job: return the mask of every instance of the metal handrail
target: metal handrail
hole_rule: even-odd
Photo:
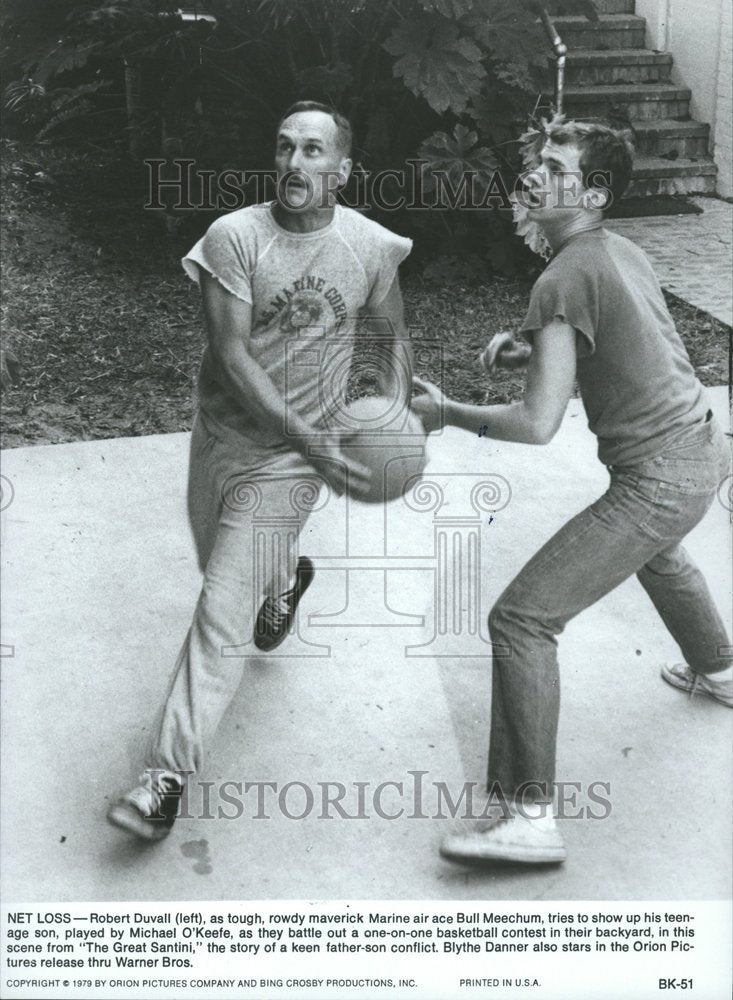
[[[562,115],[563,109],[565,78],[565,68],[568,49],[562,40],[546,8],[541,4],[537,4],[537,9],[544,28],[556,57],[555,104],[557,113]]]

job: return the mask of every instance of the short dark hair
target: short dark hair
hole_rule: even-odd
[[[340,148],[346,156],[350,156],[353,138],[352,127],[347,117],[331,106],[316,101],[300,100],[291,105],[283,114],[278,124],[278,131],[283,122],[292,115],[300,112],[315,111],[323,112],[331,117],[337,126],[337,140]]]
[[[609,192],[610,196],[607,206],[622,197],[630,182],[632,174],[634,149],[630,131],[616,129],[601,123],[569,121],[549,126],[546,137],[558,145],[576,144],[581,152],[579,163],[584,186],[589,189],[594,188]]]

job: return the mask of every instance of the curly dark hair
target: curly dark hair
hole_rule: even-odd
[[[596,188],[609,193],[606,209],[615,200],[620,199],[629,185],[632,176],[634,148],[629,130],[619,130],[601,123],[569,121],[550,125],[546,132],[547,138],[557,145],[574,143],[581,151],[579,164],[582,171],[584,186],[589,189]]]

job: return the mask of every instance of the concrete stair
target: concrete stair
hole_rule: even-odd
[[[598,12],[602,14],[635,14],[635,0],[595,0],[595,6]],[[555,17],[563,16],[563,0],[547,0],[544,5],[549,12]]]
[[[716,186],[717,168],[713,160],[708,157],[701,159],[691,159],[679,158],[674,161],[657,157],[636,155],[634,165],[633,179],[626,195],[636,197],[670,195],[714,194]]]
[[[689,102],[692,94],[689,89],[677,87],[670,83],[652,83],[633,85],[600,85],[580,87],[565,87],[565,109],[568,117],[601,118],[605,116],[609,108],[615,105],[622,105],[629,115],[632,122],[653,120],[661,118],[689,118]]]
[[[698,159],[707,157],[709,146],[709,125],[691,120],[658,119],[635,122],[634,127],[636,135],[636,149],[638,154],[645,155],[668,156],[675,153],[682,157]]]
[[[595,0],[595,5],[599,13],[610,14],[635,14],[635,0]]]
[[[600,15],[599,21],[594,22],[582,16],[558,17],[554,18],[554,22],[561,37],[570,50],[585,49],[606,50],[644,47],[646,22],[644,18],[627,14]]]
[[[646,49],[613,49],[609,50],[581,50],[570,52],[566,67],[566,79],[570,86],[639,84],[668,82],[673,59],[671,55]]]
[[[595,0],[600,19],[596,22],[582,16],[564,16],[560,0],[548,7],[558,31],[568,48],[564,110],[568,117],[582,120],[605,119],[612,109],[625,113],[631,121],[636,137],[636,154],[633,178],[626,197],[715,193],[717,168],[709,153],[709,125],[690,119],[691,90],[670,81],[674,54],[645,49],[646,19],[635,14],[635,0]]]

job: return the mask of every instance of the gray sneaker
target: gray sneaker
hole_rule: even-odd
[[[686,663],[669,663],[662,667],[661,676],[669,684],[692,695],[699,694],[705,695],[728,707],[733,708],[733,680],[719,682],[714,679],[714,675],[708,675],[695,672]]]
[[[135,834],[140,838],[150,841],[158,841],[164,839],[170,832],[178,814],[183,790],[183,783],[176,774],[163,770],[148,770],[141,775],[137,786],[124,795],[111,806],[106,816],[112,824]]]

